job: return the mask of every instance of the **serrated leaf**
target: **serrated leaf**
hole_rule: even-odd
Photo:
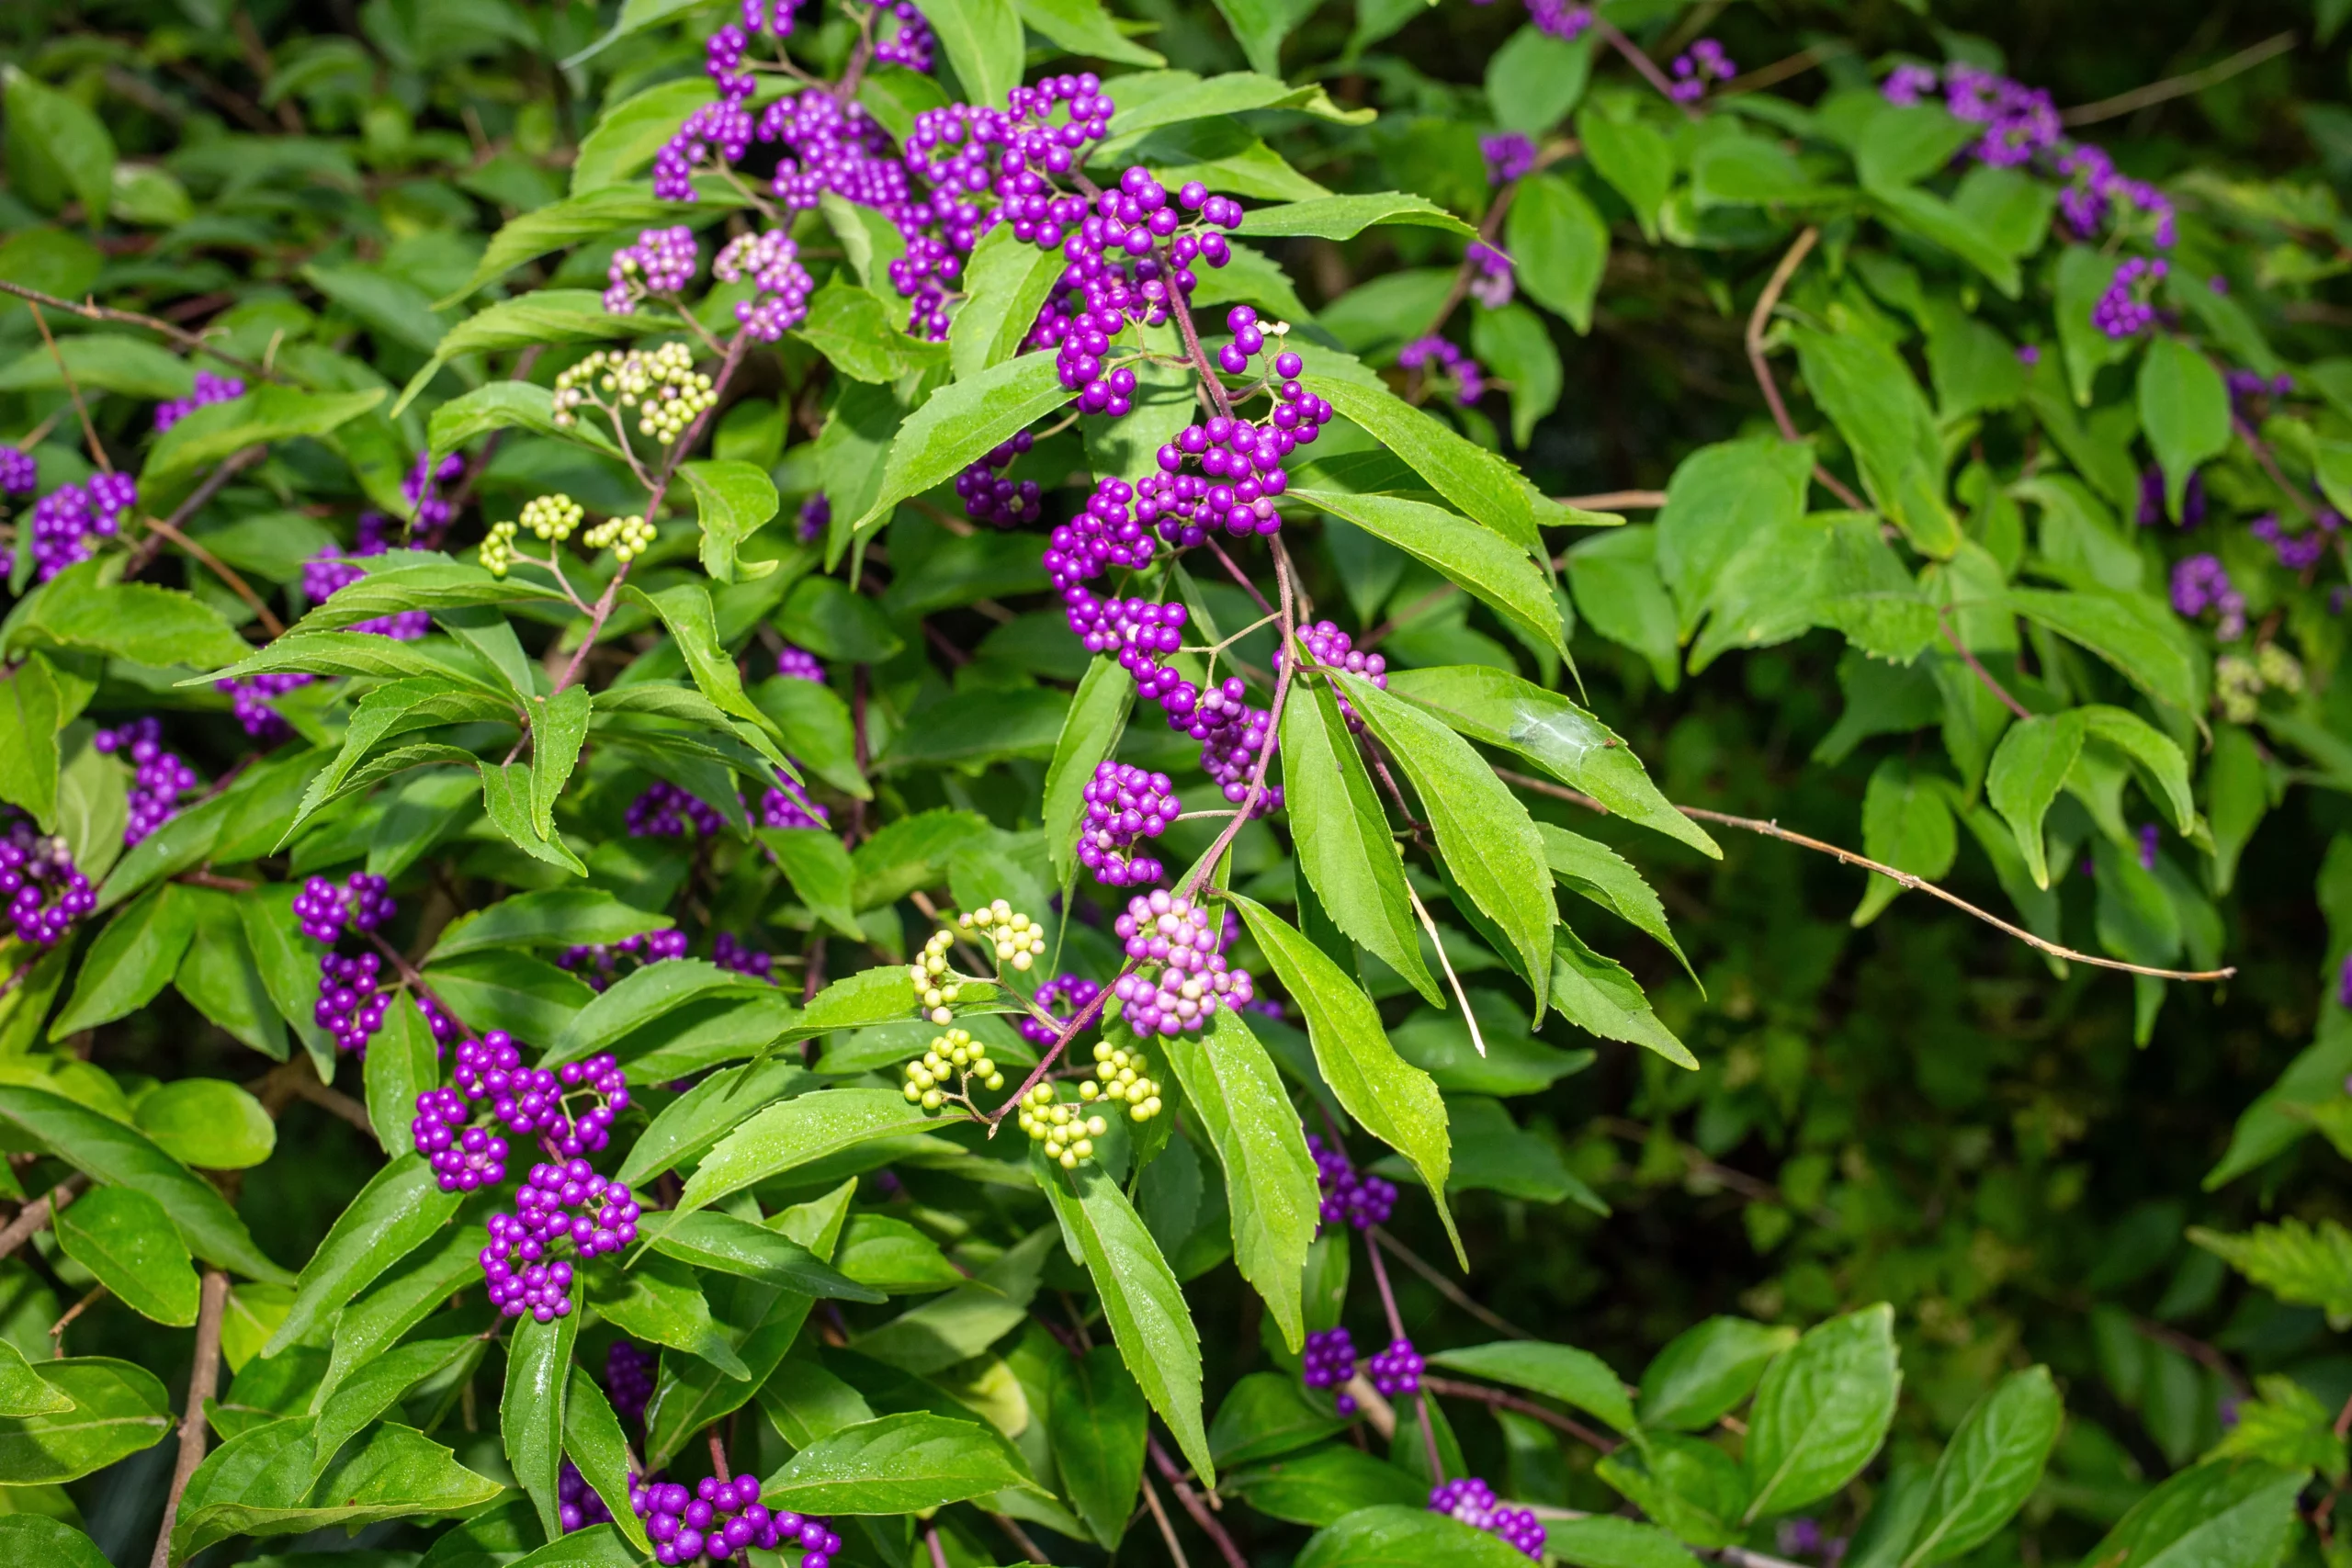
[[[887,384],[947,360],[948,351],[941,344],[910,336],[900,324],[902,313],[868,289],[834,276],[810,298],[806,317],[792,332],[819,353],[841,374],[869,383]],[[1009,5],[1009,0],[978,0],[980,5]],[[934,0],[939,4],[967,4],[972,0]]]
[[[2352,1324],[2352,1233],[2333,1219],[2324,1219],[2315,1226],[2290,1216],[2276,1225],[2258,1225],[2235,1236],[2192,1225],[2187,1233],[2189,1241],[2219,1257],[2254,1282],[2289,1304],[2318,1306],[2326,1313],[2331,1324]]]
[[[650,1556],[652,1549],[642,1520],[630,1503],[630,1492],[638,1478],[636,1463],[628,1438],[604,1391],[583,1367],[571,1366],[563,1407],[563,1450],[582,1476],[604,1501],[617,1530],[624,1532],[639,1552]]]
[[[89,1356],[47,1360],[35,1369],[41,1382],[71,1404],[62,1412],[0,1417],[0,1472],[12,1487],[51,1485],[77,1479],[161,1442],[173,1425],[170,1402],[163,1383],[150,1372],[128,1361]]]
[[[670,917],[639,909],[600,889],[559,888],[512,896],[450,922],[423,962],[432,964],[470,953],[503,947],[566,947],[577,944],[605,945],[674,925]]]
[[[130,1187],[108,1186],[96,1189],[54,1216],[52,1224],[63,1251],[133,1310],[157,1323],[185,1327],[196,1321],[200,1286],[187,1246],[160,1202]]]
[[[271,382],[232,400],[193,410],[155,440],[139,474],[141,492],[167,491],[195,471],[251,446],[265,446],[298,436],[322,437],[383,402],[381,389],[334,393],[305,391]]]
[[[1312,356],[1301,383],[1404,461],[1459,509],[1532,557],[1544,549],[1523,480],[1503,459],[1465,439],[1420,409],[1415,408],[1379,385],[1367,385],[1341,375],[1321,373]]]
[[[1125,37],[1098,0],[1016,0],[1020,18],[1029,28],[1076,55],[1155,69],[1165,64],[1164,57]]]
[[[551,389],[520,380],[495,380],[450,400],[435,409],[428,423],[427,447],[434,464],[482,436],[500,431],[518,428],[617,456],[619,448],[611,435],[597,423],[574,420],[571,424],[557,423]]]
[[[1593,1354],[1570,1347],[1520,1339],[1438,1352],[1428,1359],[1434,1364],[1537,1392],[1585,1410],[1618,1431],[1632,1431],[1635,1425],[1632,1403],[1615,1373]]]
[[[2142,1498],[2086,1556],[2085,1562],[2127,1564],[2131,1568],[2263,1568],[2284,1559],[2298,1530],[2296,1498],[2307,1482],[2307,1472],[2249,1461],[2225,1461],[2199,1465],[2174,1475]]]
[[[1829,1320],[1807,1332],[1793,1348],[1768,1368],[1750,1414],[1746,1461],[1751,1494],[1742,1522],[1789,1514],[1838,1491],[1877,1453],[1892,1420],[1900,1382],[1890,1307],[1883,1303]]]
[[[160,669],[182,664],[198,668],[233,662],[247,654],[247,645],[218,613],[190,594],[148,583],[104,581],[102,561],[92,560],[70,567],[27,602],[21,602],[6,626],[7,642],[14,648],[50,646],[95,651]]]
[[[189,1483],[173,1537],[172,1560],[180,1563],[216,1542],[239,1535],[300,1534],[337,1525],[351,1529],[386,1519],[470,1513],[497,1497],[498,1483],[458,1464],[449,1450],[410,1427],[386,1422],[363,1445],[330,1465],[315,1483],[306,1483],[311,1438],[307,1422],[277,1422],[240,1435],[209,1455]]]
[[[1277,973],[1284,990],[1303,1010],[1317,1066],[1341,1105],[1366,1130],[1402,1154],[1420,1175],[1460,1258],[1467,1265],[1444,1195],[1451,1157],[1444,1104],[1429,1075],[1398,1057],[1370,999],[1337,964],[1296,930],[1252,900],[1236,894],[1227,896]]]
[[[808,1095],[768,1107],[724,1138],[706,1156],[687,1182],[665,1227],[674,1224],[686,1214],[754,1183],[870,1140],[921,1130],[934,1118],[893,1089],[842,1089]],[[903,987],[903,974],[891,976]]]
[[[653,1250],[700,1269],[759,1280],[810,1297],[879,1303],[885,1295],[817,1259],[809,1250],[772,1229],[707,1210],[684,1216],[652,1240]]]
[[[2052,716],[2037,716],[2011,726],[1996,750],[1986,774],[1986,799],[2010,826],[2035,886],[2045,889],[2051,885],[2042,833],[2043,821],[2080,752],[2088,723],[2078,709]]]
[[[560,834],[543,837],[535,820],[533,771],[528,764],[478,761],[484,815],[507,840],[530,857],[584,877],[586,868],[562,841]]]
[[[925,1510],[1031,1483],[1001,1440],[985,1427],[922,1410],[884,1416],[840,1429],[803,1450],[764,1484],[761,1498],[771,1508],[825,1515],[885,1515]]]
[[[1555,878],[1588,899],[1612,911],[1667,947],[1696,981],[1697,976],[1673,935],[1658,897],[1636,869],[1608,846],[1541,821],[1536,825],[1544,843],[1546,863]]]
[[[1348,522],[1442,573],[1540,644],[1548,645],[1566,658],[1566,648],[1557,604],[1543,573],[1526,553],[1493,531],[1443,509],[1402,497],[1380,494],[1352,494],[1293,487],[1284,494]]]
[[[1023,62],[1023,21],[1012,0],[919,0],[919,7],[934,31],[970,101],[984,104],[1002,104],[1011,89],[1020,83]]]
[[[843,533],[836,518],[835,548],[851,535],[865,533],[904,501],[947,481],[977,457],[1069,400],[1057,378],[1054,355],[1041,351],[1022,355],[939,389],[903,423],[889,447],[878,493]]]
[[[131,1013],[149,1004],[176,973],[195,934],[197,901],[192,889],[167,884],[141,897],[110,920],[85,954],[72,998],[51,1026],[50,1038],[54,1042]]]
[[[425,1158],[412,1152],[396,1157],[376,1173],[339,1215],[297,1280],[295,1301],[263,1351],[268,1356],[307,1340],[329,1315],[444,1229],[456,1213],[462,1195],[442,1190]]]
[[[698,187],[698,204],[666,202],[632,185],[592,191],[521,214],[494,233],[465,286],[434,302],[437,309],[456,305],[491,282],[541,254],[616,231],[713,216],[742,203],[742,198],[714,180],[707,188]],[[594,292],[539,290],[522,299],[545,300],[549,294]]]
[[[1891,345],[1859,330],[1828,334],[1798,328],[1793,333],[1806,387],[1849,443],[1869,497],[1922,554],[1947,559],[1956,551],[1962,536],[1944,498],[1942,448],[1931,409],[1905,364]]]
[[[1046,1420],[1063,1488],[1096,1540],[1106,1548],[1116,1548],[1136,1508],[1145,1458],[1149,1414],[1139,1388],[1114,1348],[1098,1346],[1083,1356],[1058,1357],[1050,1365]]]
[[[516,1320],[507,1349],[507,1367],[500,1414],[500,1428],[503,1450],[520,1485],[532,1499],[550,1540],[562,1532],[558,1491],[559,1474],[563,1454],[563,1405],[581,1314],[574,1309],[545,1322],[527,1313]]]
[[[741,562],[738,556],[741,544],[776,514],[781,503],[772,478],[757,465],[738,460],[709,460],[685,463],[680,469],[695,499],[702,533],[701,557],[706,571],[721,583],[756,580],[775,570],[778,561]]]

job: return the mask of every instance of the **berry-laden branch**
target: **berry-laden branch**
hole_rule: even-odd
[[[2238,973],[2234,965],[2210,971],[2183,971],[2147,966],[2090,954],[2052,942],[1995,915],[1923,878],[1849,850],[1781,827],[1775,822],[1678,805],[1675,808],[1692,819],[1741,829],[1826,854],[1842,862],[1890,878],[1907,890],[1928,894],[2051,956],[2087,965],[2162,979],[2198,982],[2222,981]],[[1553,783],[1511,771],[1497,769],[1497,775],[1508,782],[1606,815],[1609,808],[1593,797]]]
[[[167,336],[187,352],[200,352],[223,364],[260,378],[284,384],[288,378],[266,367],[230,354],[210,345],[204,337],[160,318],[95,304],[95,300],[78,303],[14,282],[0,278],[0,291],[37,304],[63,310],[86,320],[132,325]]]

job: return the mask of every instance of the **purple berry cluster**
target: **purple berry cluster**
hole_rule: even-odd
[[[2324,558],[2331,541],[2343,526],[2343,519],[2332,510],[2324,508],[2317,513],[2313,526],[2300,534],[2286,533],[2276,514],[2265,513],[2249,524],[2249,533],[2271,545],[2280,566],[2298,574],[2314,569]]]
[[[1148,170],[1138,165],[1125,170],[1116,187],[1101,190],[1090,214],[1081,197],[1057,197],[1035,236],[1044,249],[1061,249],[1068,260],[1054,298],[1031,337],[1032,345],[1056,347],[1057,374],[1082,412],[1121,416],[1130,411],[1136,376],[1128,367],[1105,364],[1112,338],[1132,322],[1159,326],[1169,319],[1175,301],[1196,288],[1193,261],[1222,268],[1232,254],[1222,231],[1238,225],[1243,210],[1231,197],[1210,194],[1199,181],[1188,182],[1172,197]]]
[[[374,951],[341,956],[330,949],[321,959],[318,996],[313,1007],[313,1021],[334,1037],[338,1050],[364,1057],[368,1043],[380,1029],[391,998],[379,988],[380,960]]]
[[[233,715],[247,735],[264,746],[271,746],[291,737],[293,728],[271,705],[273,700],[291,691],[311,684],[316,678],[306,671],[263,672],[250,677],[219,679],[214,687],[232,698]]]
[[[628,1339],[616,1340],[606,1353],[605,1389],[616,1415],[626,1421],[640,1422],[654,1391],[654,1377],[657,1364],[655,1357]]]
[[[827,808],[813,801],[797,783],[779,773],[775,785],[764,792],[760,809],[760,827],[771,829],[824,829],[830,826]]]
[[[919,73],[929,73],[934,65],[935,37],[925,19],[911,0],[891,0],[880,9],[895,20],[896,26],[889,35],[876,41],[873,57],[876,63],[897,64]]]
[[[2176,218],[2171,201],[2151,185],[2120,175],[2103,149],[2064,138],[2060,116],[2050,95],[1977,66],[1955,62],[1941,68],[1917,64],[1900,65],[1882,83],[1882,94],[1891,102],[1907,106],[1941,88],[1946,107],[1954,117],[1984,129],[1968,155],[1993,167],[2019,167],[2041,161],[2046,172],[2065,182],[2058,195],[2060,216],[2077,239],[2092,241],[2120,206],[2151,219],[2150,237],[2158,248],[2168,248],[2176,242]]]
[[[410,1131],[416,1150],[425,1155],[443,1191],[470,1191],[498,1185],[505,1179],[508,1145],[492,1128],[467,1124],[472,1113],[463,1097],[454,1089],[443,1087],[426,1090],[418,1095]]]
[[[2251,412],[2251,406],[2256,400],[2285,398],[2292,392],[2294,386],[2292,376],[2284,373],[2267,378],[2257,372],[2233,368],[2225,373],[2224,382],[2234,411],[2243,417]],[[2215,293],[2227,293],[2226,288],[2215,287]],[[2217,276],[2212,282],[2217,287],[2225,281]]]
[[[824,683],[827,679],[827,671],[816,656],[805,649],[787,644],[779,650],[776,656],[775,671],[776,675]]]
[[[583,1477],[568,1457],[560,1465],[558,1486],[559,1514],[562,1529],[568,1532],[611,1522],[612,1517],[609,1507]]]
[[[439,495],[439,486],[462,479],[467,469],[464,457],[452,453],[435,467],[429,451],[419,454],[401,485],[402,493],[412,505],[415,542],[419,548],[435,548],[455,516],[456,504]],[[367,521],[362,517],[363,539]]]
[[[195,373],[192,396],[160,403],[153,412],[153,430],[160,435],[198,408],[228,401],[243,396],[246,389],[245,383],[239,378],[217,376],[207,370],[199,369]]]
[[[2246,605],[2217,555],[2201,553],[2184,558],[2174,566],[2170,584],[2171,601],[2176,613],[2188,619],[2199,618],[2210,609],[2217,613],[2217,634],[2225,641],[2243,636],[2246,628]]]
[[[1156,454],[1158,472],[1146,475],[1137,488],[1137,520],[1156,525],[1162,539],[1181,548],[1201,544],[1215,528],[1237,538],[1276,534],[1281,523],[1272,500],[1287,490],[1287,475],[1283,466],[1297,446],[1314,443],[1336,412],[1329,402],[1306,391],[1298,378],[1305,367],[1299,355],[1285,351],[1274,355],[1272,377],[1261,386],[1272,399],[1272,408],[1263,423],[1221,414],[1182,430]],[[1250,307],[1239,306],[1227,314],[1236,337],[1218,351],[1221,369],[1262,351],[1268,343]]]
[[[1298,635],[1317,666],[1331,670],[1345,671],[1363,677],[1378,689],[1387,689],[1385,656],[1355,650],[1351,637],[1330,621],[1327,620],[1300,628]],[[1338,706],[1351,731],[1361,733],[1363,724],[1344,695],[1338,695]],[[1279,648],[1274,654],[1274,668],[1279,671],[1284,652]]]
[[[1198,1032],[1220,1006],[1247,1007],[1254,997],[1250,972],[1229,965],[1223,953],[1238,932],[1230,914],[1213,930],[1210,911],[1189,898],[1159,889],[1134,897],[1113,928],[1136,967],[1119,976],[1113,992],[1122,1001],[1126,1026],[1139,1038]]]
[[[684,225],[640,230],[637,243],[616,249],[608,265],[608,285],[602,298],[607,314],[632,314],[640,301],[652,297],[676,297],[692,280],[699,265],[699,250],[692,230]]]
[[[1431,1490],[1428,1510],[1449,1517],[1474,1528],[1495,1535],[1531,1558],[1541,1562],[1548,1532],[1532,1510],[1501,1504],[1489,1483],[1474,1476],[1445,1482]]]
[[[1355,1377],[1357,1354],[1349,1330],[1342,1325],[1329,1330],[1311,1332],[1306,1336],[1302,1360],[1302,1376],[1305,1386],[1314,1389],[1341,1389]],[[1341,1392],[1335,1396],[1336,1410],[1342,1416],[1353,1416],[1359,1407],[1353,1396]]]
[[[518,1317],[526,1313],[542,1323],[570,1314],[573,1262],[552,1255],[565,1242],[580,1263],[633,1244],[640,1208],[628,1190],[594,1173],[585,1159],[575,1157],[564,1162],[535,1164],[516,1195],[516,1213],[492,1213],[485,1221],[491,1240],[480,1255],[490,1302],[506,1317]]]
[[[606,1145],[612,1122],[630,1103],[624,1073],[611,1055],[602,1054],[555,1069],[521,1067],[519,1051],[505,1030],[492,1030],[478,1040],[463,1040],[458,1044],[452,1073],[453,1086],[464,1099],[488,1100],[491,1114],[516,1134],[537,1137],[545,1147],[567,1159],[601,1151]],[[594,1096],[597,1102],[576,1117],[570,1112],[568,1100],[579,1092]]]
[[[623,957],[633,959],[640,965],[684,957],[688,946],[684,932],[672,929],[638,934],[610,944],[584,944],[570,946],[558,956],[558,966],[577,973],[594,991],[603,992],[614,980],[616,963]]]
[[[645,1482],[632,1487],[630,1500],[654,1544],[655,1562],[667,1565],[692,1563],[699,1557],[719,1562],[737,1558],[749,1547],[768,1551],[800,1549],[800,1568],[830,1568],[842,1543],[824,1518],[785,1511],[771,1511],[759,1502],[760,1482],[747,1473],[728,1481],[705,1476],[691,1492],[682,1483]]]
[[[358,520],[358,543],[348,553],[330,545],[303,564],[301,582],[304,596],[314,604],[322,603],[366,575],[358,560],[386,554],[390,519],[380,513],[363,512]],[[383,636],[401,641],[416,641],[430,632],[430,612],[418,609],[400,612],[354,624],[347,630]]]
[[[0,840],[0,893],[7,897],[9,916],[17,939],[35,947],[48,948],[63,937],[74,920],[95,908],[95,892],[85,875],[76,867],[63,838],[40,835],[30,822],[19,818],[10,826],[7,838]]]
[[[831,521],[831,508],[829,497],[825,492],[820,491],[808,496],[798,511],[797,537],[800,543],[811,543],[824,535]]]
[[[1165,870],[1159,859],[1135,853],[1138,839],[1159,837],[1176,819],[1182,809],[1170,776],[1106,759],[1082,790],[1087,810],[1077,850],[1078,858],[1105,886],[1132,886],[1159,882]]]
[[[2152,465],[2142,471],[2139,502],[2135,515],[2136,525],[2145,527],[2156,526],[2166,521],[2168,514],[2165,487],[2161,468]],[[2184,529],[2197,528],[2204,519],[2207,505],[2201,473],[2192,471],[2184,486],[2178,525]]]
[[[1039,987],[1032,1000],[1051,1016],[1066,1021],[1075,1017],[1094,1000],[1101,988],[1092,979],[1065,972]],[[1061,1032],[1034,1016],[1023,1016],[1017,1024],[1022,1036],[1035,1044],[1050,1046]]]
[[[1464,350],[1441,336],[1428,335],[1410,341],[1398,351],[1397,364],[1414,374],[1415,379],[1444,378],[1452,382],[1452,398],[1458,405],[1467,406],[1477,401],[1486,392],[1483,368]]]
[[[116,728],[100,730],[93,737],[93,744],[101,753],[119,754],[132,764],[135,771],[128,796],[129,814],[123,838],[126,846],[138,844],[177,813],[179,799],[200,785],[197,773],[182,758],[162,748],[160,720],[149,715]]]
[[[119,536],[123,519],[137,502],[136,482],[130,475],[109,472],[93,476],[86,485],[64,484],[36,502],[32,513],[30,548],[40,581],[46,582],[74,564],[92,558],[95,540]]]
[[[1394,1398],[1419,1393],[1425,1361],[1408,1340],[1401,1336],[1393,1339],[1386,1348],[1371,1358],[1367,1365],[1367,1371],[1376,1390],[1385,1396]]]
[[[1539,30],[1572,43],[1589,29],[1597,18],[1594,6],[1587,4],[1575,4],[1568,0],[1528,0],[1528,9],[1531,21]],[[1490,3],[1490,0],[1476,0],[1476,3]]]
[[[1506,132],[1480,138],[1480,148],[1490,186],[1500,186],[1522,177],[1532,171],[1538,153],[1535,143],[1522,133]]]
[[[773,230],[757,234],[740,236],[724,246],[714,262],[714,276],[726,284],[750,277],[758,291],[752,298],[738,302],[735,310],[738,321],[751,338],[766,343],[778,342],[785,332],[805,321],[813,281],[797,257],[797,244],[786,231]]]
[[[1468,295],[1486,310],[1499,310],[1510,303],[1515,295],[1515,265],[1508,253],[1483,242],[1473,242],[1465,248],[1465,259],[1477,269],[1468,284]]]
[[[1003,473],[1016,458],[1033,449],[1034,436],[1025,428],[983,455],[957,474],[953,486],[969,518],[1001,527],[1011,527],[1035,521],[1039,515],[1041,491],[1035,479],[1012,480]]]
[[[629,835],[640,837],[685,837],[690,828],[706,839],[718,833],[724,819],[719,810],[668,781],[655,781],[626,809],[625,821]]]
[[[2155,321],[2156,310],[2152,299],[2147,297],[2168,272],[2168,265],[2165,260],[2131,257],[2120,264],[2109,286],[2093,306],[2092,323],[2109,338],[2120,340],[2133,337],[2147,330]]]
[[[332,944],[345,928],[363,935],[374,932],[397,912],[397,902],[390,897],[387,878],[354,872],[341,886],[324,877],[311,876],[298,894],[292,906],[305,934],[317,942]]]
[[[1386,1222],[1393,1212],[1398,1190],[1385,1179],[1359,1172],[1342,1150],[1326,1145],[1318,1134],[1309,1134],[1306,1142],[1317,1167],[1317,1180],[1321,1194],[1320,1222],[1326,1225],[1344,1223],[1362,1232]]]
[[[39,485],[39,462],[35,457],[16,446],[0,446],[0,493],[21,496],[33,493]]]
[[[712,962],[718,967],[773,983],[773,955],[766,952],[754,950],[727,932],[720,932],[714,938]]]
[[[1704,97],[1712,83],[1730,81],[1737,73],[1736,64],[1728,58],[1720,43],[1710,37],[1696,39],[1685,53],[1677,56],[1671,63],[1671,79],[1668,95],[1678,103],[1691,104]]]

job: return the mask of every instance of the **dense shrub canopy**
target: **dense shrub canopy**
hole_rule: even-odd
[[[30,1562],[1069,1564],[2152,1565],[2345,1562],[2352,1257],[2339,1161],[2352,1147],[2352,683],[2338,679],[2352,585],[2348,6],[1740,7],[1664,0],[1112,0],[21,2],[0,15],[0,1560]]]

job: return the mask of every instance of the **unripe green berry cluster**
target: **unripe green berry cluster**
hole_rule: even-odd
[[[1093,1054],[1096,1061],[1095,1079],[1080,1081],[1078,1090],[1082,1100],[1092,1101],[1100,1098],[1125,1103],[1129,1121],[1140,1122],[1155,1117],[1162,1110],[1161,1086],[1148,1075],[1148,1062],[1142,1049],[1119,1047],[1106,1041],[1096,1043]]]
[[[582,535],[583,542],[591,548],[612,547],[617,561],[624,564],[632,561],[655,541],[657,531],[648,520],[639,514],[612,519],[591,527]]]
[[[554,399],[554,422],[566,428],[577,418],[577,410],[591,400],[590,388],[613,398],[618,409],[637,408],[639,431],[665,444],[674,440],[718,400],[712,378],[694,370],[692,351],[682,342],[671,342],[651,350],[596,351],[558,375]]]
[[[934,1038],[923,1056],[909,1063],[905,1068],[904,1098],[929,1110],[939,1110],[951,1096],[946,1087],[953,1078],[961,1080],[961,1094],[967,1095],[973,1081],[989,1090],[1002,1089],[1005,1079],[982,1045],[976,1042],[968,1032],[958,1027]]]
[[[554,493],[535,498],[524,505],[519,522],[521,527],[526,528],[541,540],[560,542],[568,538],[583,518],[583,509],[567,494]]]
[[[952,974],[946,954],[954,941],[954,933],[942,930],[934,932],[908,971],[918,1004],[931,1021],[944,1026],[953,1021],[952,1006],[961,990]]]
[[[1069,1171],[1094,1156],[1094,1140],[1107,1133],[1109,1123],[1102,1114],[1088,1114],[1083,1108],[1058,1101],[1052,1086],[1040,1082],[1020,1102],[1019,1125],[1034,1142],[1043,1143],[1047,1158]]]
[[[958,917],[958,927],[966,935],[977,935],[993,942],[997,960],[1024,973],[1046,954],[1046,945],[1043,928],[1024,913],[1013,911],[1007,900],[1000,898],[984,907]]]

